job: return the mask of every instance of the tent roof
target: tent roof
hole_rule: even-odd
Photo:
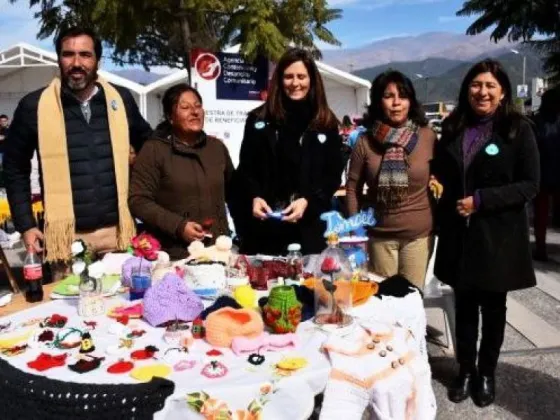
[[[25,67],[31,67],[58,66],[56,53],[25,43],[19,43],[0,51],[0,80],[4,77]],[[113,83],[127,88],[139,94],[165,89],[169,86],[187,79],[187,70],[177,70],[146,86],[143,86],[127,79],[104,70],[98,70],[100,76]],[[316,61],[319,71],[323,77],[337,82],[338,83],[356,88],[370,88],[371,84],[366,80],[326,64],[320,61]]]
[[[326,64],[320,61],[316,61],[316,64],[321,75],[325,78],[333,80],[338,83],[356,88],[364,88],[369,89],[371,86],[371,82]],[[147,92],[149,92],[164,89],[176,83],[184,81],[188,79],[188,74],[186,70],[177,70],[146,86]],[[225,52],[235,52],[235,50],[230,49]]]
[[[19,43],[0,51],[0,80],[5,77],[23,68],[30,67],[58,67],[57,56],[55,53],[36,47],[26,43]],[[98,74],[110,82],[127,88],[139,94],[145,90],[143,86],[124,78],[103,70],[99,70]]]

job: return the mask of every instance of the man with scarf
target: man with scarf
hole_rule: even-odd
[[[123,88],[111,85],[96,74],[102,52],[101,42],[92,31],[75,27],[60,32],[55,43],[61,77],[55,77],[48,86],[26,95],[18,104],[6,143],[4,162],[8,200],[16,229],[22,233],[25,246],[41,252],[44,244],[46,262],[67,261],[71,251],[71,243],[78,238],[82,239],[96,252],[102,253],[126,248],[135,232],[134,222],[127,207],[130,147],[137,150],[151,133],[150,125],[142,118],[130,92]],[[42,230],[37,224],[32,212],[30,184],[31,158],[38,151],[45,215]]]

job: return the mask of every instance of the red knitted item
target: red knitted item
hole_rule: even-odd
[[[46,319],[43,323],[44,327],[58,328],[62,328],[66,325],[68,318],[65,316],[60,315],[55,313]]]
[[[122,374],[126,373],[130,371],[134,368],[134,363],[129,361],[122,361],[122,360],[108,367],[107,371],[110,373],[115,374]]]
[[[66,362],[67,354],[63,354],[55,356],[45,353],[41,353],[36,359],[32,361],[27,363],[28,367],[42,372],[47,370],[51,368],[57,367],[64,366]]]
[[[98,368],[101,364],[101,362],[106,358],[102,357],[93,357],[89,359],[82,359],[78,360],[75,364],[67,366],[69,369],[80,374],[89,372]]]
[[[148,346],[144,348],[146,349],[133,351],[131,354],[131,358],[135,360],[145,360],[153,358],[156,352],[160,350],[155,347],[156,346]]]

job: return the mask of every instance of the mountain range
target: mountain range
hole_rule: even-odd
[[[526,83],[530,86],[531,78],[544,76],[541,58],[538,54],[526,47],[504,41],[497,43],[490,41],[488,34],[472,36],[448,32],[430,32],[419,35],[396,37],[373,42],[357,48],[335,49],[327,49],[323,51],[323,61],[342,70],[351,72],[370,81],[384,71],[390,68],[401,71],[413,80],[419,99],[424,102],[439,100],[456,100],[461,82],[472,63],[486,57],[494,57],[501,61],[509,74],[514,87],[522,82],[522,69],[523,55],[526,55]],[[144,85],[148,84],[162,77],[162,74],[146,72],[138,69],[115,70],[116,74]],[[517,49],[521,54],[514,54],[510,49]]]
[[[525,81],[531,91],[531,79],[535,77],[542,77],[545,73],[542,67],[542,57],[527,47],[518,47],[519,55],[508,50],[504,51],[494,50],[495,54],[490,53],[477,56],[468,61],[464,61],[439,58],[430,58],[418,61],[395,62],[359,70],[354,73],[358,76],[371,81],[379,74],[389,69],[401,71],[413,81],[418,97],[422,102],[441,101],[453,101],[457,98],[462,80],[474,62],[487,57],[493,57],[502,63],[511,80],[515,96],[517,85],[523,83],[523,56],[526,56]]]
[[[497,43],[491,41],[488,34],[482,34],[475,36],[468,36],[460,33],[444,32],[428,32],[421,35],[396,37],[372,42],[356,48],[334,49],[324,49],[323,54],[323,61],[340,69],[351,72],[362,69],[395,62],[412,61],[420,61],[430,58],[443,58],[451,60],[470,61],[481,55],[500,55],[516,45],[505,41]]]

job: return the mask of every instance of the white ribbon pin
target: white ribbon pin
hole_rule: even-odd
[[[320,135],[319,133],[317,137],[319,141],[322,145],[326,140],[327,139],[326,135],[321,133]]]

